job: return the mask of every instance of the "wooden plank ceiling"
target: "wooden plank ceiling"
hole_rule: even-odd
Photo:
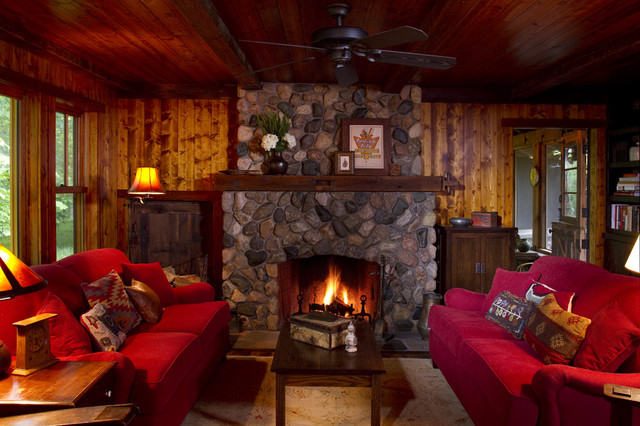
[[[337,23],[325,10],[326,0],[0,0],[0,38],[82,70],[111,84],[123,97],[172,96],[232,96],[235,85],[255,89],[263,82],[336,83],[333,67],[328,58],[278,67],[254,74],[250,72],[310,57],[317,53],[309,49],[248,43],[241,40],[251,40],[310,46],[312,31]],[[342,24],[359,27],[372,34],[406,25],[422,29],[430,36],[427,40],[389,47],[394,50],[456,57],[458,63],[450,70],[435,70],[370,62],[358,57],[354,61],[362,84],[376,84],[386,92],[396,92],[408,83],[421,85],[426,100],[532,101],[538,99],[562,101],[571,94],[580,94],[586,99],[611,87],[638,85],[640,77],[640,2],[601,0],[459,0],[349,0],[351,11]]]

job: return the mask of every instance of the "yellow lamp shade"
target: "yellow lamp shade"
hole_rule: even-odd
[[[47,282],[2,245],[0,245],[0,300],[12,298],[16,296],[40,290],[46,286]]]
[[[625,265],[626,268],[635,272],[640,272],[640,235],[636,240],[628,259]]]
[[[159,178],[158,169],[154,167],[139,167],[137,169],[133,184],[128,191],[129,194],[136,195],[159,195],[166,194],[160,182]]]

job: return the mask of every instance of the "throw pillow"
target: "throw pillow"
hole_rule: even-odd
[[[542,283],[534,282],[528,289],[525,296],[527,300],[533,301],[536,305],[542,301],[547,294],[554,293],[556,300],[561,307],[571,313],[572,307],[572,303],[575,292],[558,291]]]
[[[612,302],[596,313],[587,332],[585,340],[574,360],[574,365],[577,367],[606,372],[615,372],[630,355],[640,347],[640,328],[631,321],[619,307],[618,302]]]
[[[514,295],[507,291],[503,291],[495,298],[489,309],[485,314],[485,318],[496,323],[509,331],[512,335],[518,339],[522,339],[523,333],[529,319],[536,308],[536,304],[528,300]]]
[[[157,294],[147,285],[137,280],[133,279],[130,286],[125,287],[126,292],[141,315],[144,321],[155,324],[159,321],[163,312],[163,307]]]
[[[546,364],[568,364],[572,361],[585,338],[586,331],[592,320],[566,311],[559,306],[552,292],[543,299],[532,316],[524,332],[524,340],[530,344]]]
[[[49,320],[50,330],[50,346],[51,354],[56,358],[86,354],[92,352],[91,340],[89,336],[78,320],[62,300],[53,293],[49,291],[43,302],[38,314],[51,313],[58,315]]]
[[[122,264],[123,272],[125,281],[128,286],[133,278],[144,283],[152,289],[159,297],[163,306],[169,306],[177,303],[177,299],[167,278],[159,262],[145,264]]]
[[[102,303],[97,303],[86,313],[81,316],[81,324],[88,330],[97,346],[103,351],[117,351],[125,341],[126,335],[112,316],[108,312],[106,307]]]
[[[142,319],[138,312],[129,299],[125,291],[124,285],[118,273],[112,270],[108,275],[92,283],[82,283],[81,286],[87,300],[92,307],[101,302],[108,310],[110,314],[116,321],[124,332],[127,333],[141,323]]]
[[[530,286],[540,278],[540,273],[532,272],[524,272],[508,271],[498,267],[497,269],[492,282],[492,286],[482,306],[481,311],[486,312],[500,292],[504,291],[508,291],[514,295],[520,297],[525,297],[526,292]]]

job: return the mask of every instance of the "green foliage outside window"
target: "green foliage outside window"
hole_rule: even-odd
[[[6,247],[10,247],[11,227],[11,189],[10,182],[11,150],[10,142],[11,140],[11,98],[4,96],[0,96],[0,244]]]

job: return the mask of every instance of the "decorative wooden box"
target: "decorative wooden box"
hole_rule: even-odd
[[[498,212],[472,212],[471,215],[472,222],[472,226],[481,227],[498,227]]]
[[[297,314],[293,315],[289,318],[290,326],[290,335],[292,339],[327,349],[331,349],[345,345],[345,338],[348,333],[347,328],[350,320],[329,313],[319,312],[311,312],[304,314]]]

